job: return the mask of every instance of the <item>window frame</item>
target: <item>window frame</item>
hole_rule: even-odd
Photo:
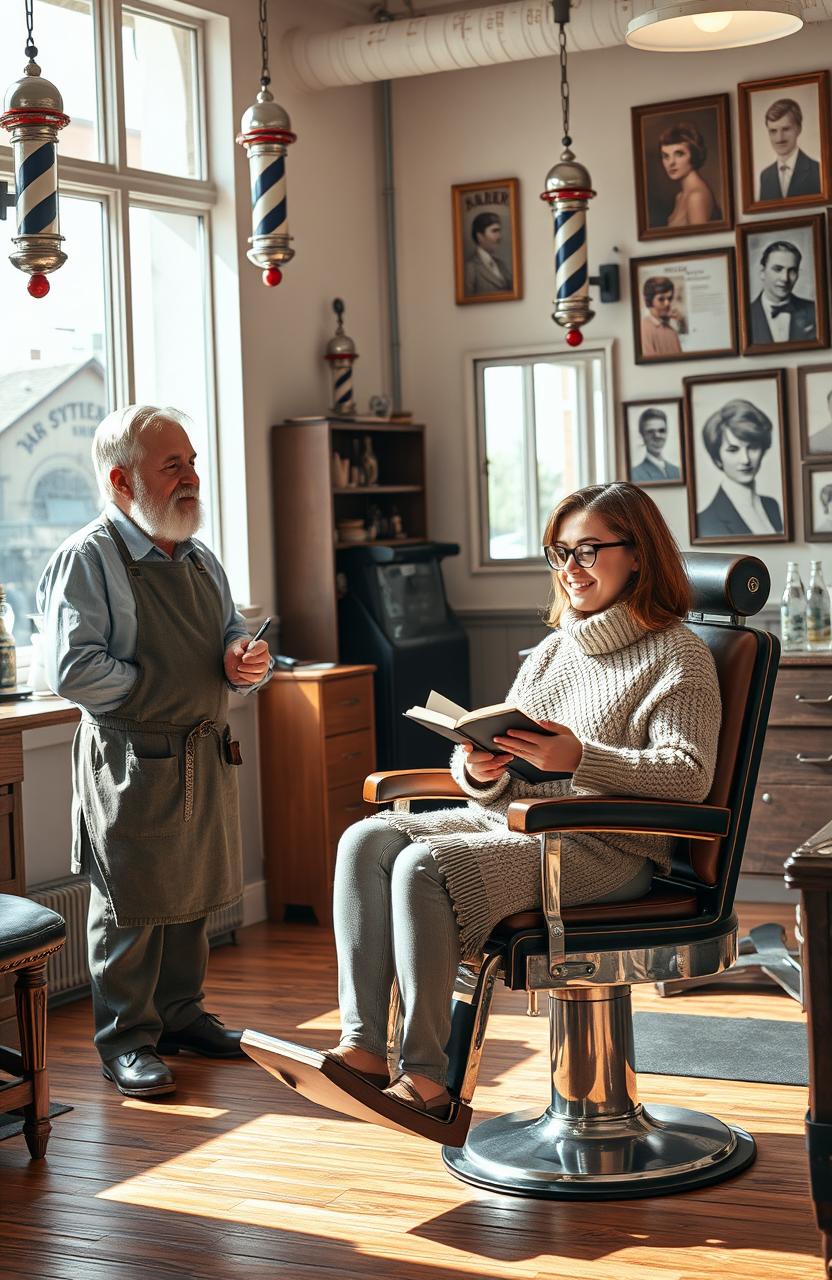
[[[470,573],[475,574],[538,573],[547,566],[541,549],[535,556],[496,560],[489,553],[488,467],[485,449],[485,424],[483,411],[483,368],[487,366],[524,364],[524,390],[531,388],[533,364],[544,360],[585,366],[578,388],[582,412],[591,429],[579,432],[580,464],[587,478],[582,483],[605,482],[615,474],[616,438],[614,363],[615,339],[593,339],[575,352],[550,343],[482,349],[465,353],[468,467]],[[593,402],[592,387],[588,373],[594,362],[587,357],[599,358],[604,394],[604,413],[598,422]],[[528,482],[538,477],[532,476],[535,455],[527,448]]]

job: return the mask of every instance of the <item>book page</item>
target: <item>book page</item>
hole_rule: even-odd
[[[454,722],[467,714],[467,709],[457,704],[432,689],[426,701],[426,709],[449,717]]]

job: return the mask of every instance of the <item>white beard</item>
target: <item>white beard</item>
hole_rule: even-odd
[[[134,472],[133,481],[134,494],[129,515],[147,534],[151,539],[179,543],[191,537],[202,525],[204,516],[203,506],[198,496],[198,488],[190,485],[179,488],[167,499],[152,498],[140,476]],[[180,500],[186,497],[197,498],[197,506],[191,510],[181,506]]]

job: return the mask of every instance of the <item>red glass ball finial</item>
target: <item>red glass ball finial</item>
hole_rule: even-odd
[[[43,273],[35,273],[31,275],[27,284],[27,290],[32,297],[37,299],[45,297],[50,290],[50,284],[48,279]]]
[[[565,336],[566,343],[571,347],[578,347],[583,341],[583,336],[581,330],[577,328],[571,328],[566,331]]]
[[[272,287],[277,286],[282,280],[282,273],[278,267],[274,266],[263,271],[262,278],[265,285]]]

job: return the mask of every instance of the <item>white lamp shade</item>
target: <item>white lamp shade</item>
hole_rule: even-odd
[[[629,24],[626,39],[629,45],[642,50],[664,52],[692,52],[734,48],[772,41],[796,33],[803,25],[800,0],[636,0],[633,17]]]

